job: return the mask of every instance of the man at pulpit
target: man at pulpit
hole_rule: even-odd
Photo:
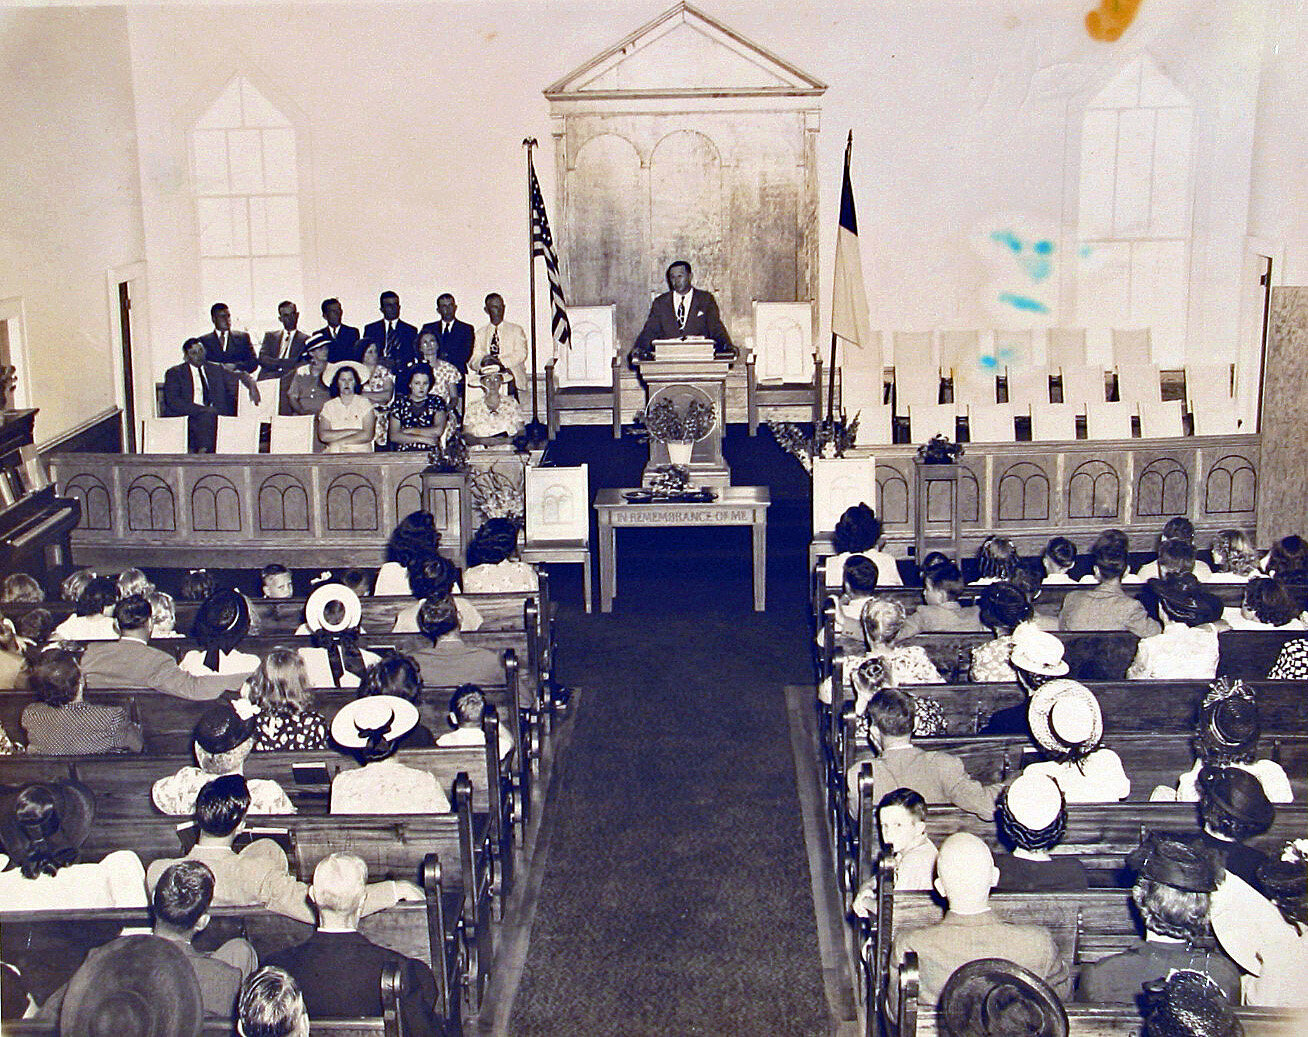
[[[692,337],[703,337],[713,339],[716,358],[733,360],[738,354],[721,320],[717,302],[711,293],[693,287],[691,266],[687,261],[677,260],[667,268],[666,277],[670,291],[659,295],[653,302],[645,324],[636,340],[632,353],[633,359],[649,359],[653,354],[654,340]]]

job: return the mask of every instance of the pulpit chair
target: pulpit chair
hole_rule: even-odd
[[[823,358],[813,345],[813,302],[763,302],[755,300],[753,304],[754,328],[754,344],[745,357],[746,369],[747,425],[750,436],[757,435],[760,411],[776,408],[804,408],[808,420],[821,421],[826,389],[823,379]]]
[[[565,563],[582,565],[584,606],[587,613],[592,611],[592,567],[589,540],[590,520],[588,466],[584,464],[576,467],[531,467],[526,470],[524,488],[525,499],[526,537],[521,554],[522,559],[533,564]]]
[[[622,360],[616,347],[615,304],[570,307],[571,345],[563,355],[549,360],[544,368],[546,422],[551,439],[558,433],[562,414],[570,412],[608,412],[611,416],[614,439],[621,437],[620,392],[619,384]]]

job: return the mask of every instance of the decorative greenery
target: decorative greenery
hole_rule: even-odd
[[[663,442],[694,442],[706,437],[715,425],[715,409],[712,404],[698,399],[688,401],[684,414],[679,412],[674,402],[666,396],[662,396],[646,411],[638,412],[633,419],[638,428],[643,428],[645,434]]]
[[[655,466],[647,472],[645,483],[647,487],[655,492],[673,494],[685,491],[690,482],[690,471],[686,466],[671,464]]]
[[[850,421],[844,413],[834,420],[825,420],[812,427],[804,424],[767,420],[765,423],[782,449],[794,456],[811,475],[814,456],[826,458],[841,457],[855,445],[859,423],[859,412]]]
[[[925,464],[954,464],[965,452],[962,445],[951,441],[942,434],[937,434],[929,441],[918,448],[918,457]]]
[[[452,431],[448,435],[443,446],[434,448],[428,453],[429,465],[434,470],[442,473],[467,471],[469,464],[468,446],[460,431]]]
[[[469,476],[468,484],[474,506],[485,518],[509,518],[520,524],[523,518],[524,502],[522,488],[503,474],[490,469],[474,470]]]

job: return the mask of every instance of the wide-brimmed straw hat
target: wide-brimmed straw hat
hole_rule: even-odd
[[[1066,1037],[1069,1025],[1066,1011],[1057,995],[1048,984],[1032,971],[1006,959],[984,958],[964,964],[949,977],[940,995],[938,1023],[946,1037]]]
[[[305,624],[313,631],[323,630],[334,633],[358,627],[362,614],[361,602],[355,592],[341,583],[329,583],[317,587],[307,599],[305,607]],[[324,615],[328,604],[334,601],[340,602],[344,609],[343,619],[335,623],[329,622]]]
[[[135,1037],[189,1037],[201,1034],[204,1014],[200,985],[194,969],[179,945],[151,934],[121,937],[93,952],[69,981],[59,1015],[59,1033],[68,1037],[106,1037],[110,1034]]]
[[[1028,723],[1032,736],[1038,745],[1051,752],[1060,755],[1097,746],[1103,737],[1103,721],[1099,704],[1093,693],[1084,685],[1074,680],[1063,678],[1047,682],[1034,691],[1028,704]]]
[[[1030,673],[1051,677],[1062,677],[1070,671],[1068,665],[1064,660],[1064,647],[1062,642],[1054,635],[1037,627],[1034,623],[1022,623],[1013,631],[1010,664]]]
[[[361,387],[369,380],[370,374],[360,361],[344,360],[328,364],[321,378],[326,385],[331,386],[337,374],[340,370],[348,368],[355,373],[358,386]]]
[[[392,742],[404,736],[416,726],[419,720],[418,708],[407,699],[391,695],[379,695],[360,698],[348,703],[337,711],[331,726],[331,738],[342,748],[363,748],[368,745],[372,734],[379,735],[382,740]]]

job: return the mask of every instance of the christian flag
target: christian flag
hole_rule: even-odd
[[[862,273],[855,208],[850,177],[850,163],[852,147],[852,129],[846,143],[839,226],[836,245],[832,312],[832,335],[858,347],[871,340],[870,317]]]
[[[557,261],[542,195],[529,152],[528,160],[532,249],[532,255],[544,257],[549,284],[552,314],[552,336],[560,351],[570,346],[571,332]]]

